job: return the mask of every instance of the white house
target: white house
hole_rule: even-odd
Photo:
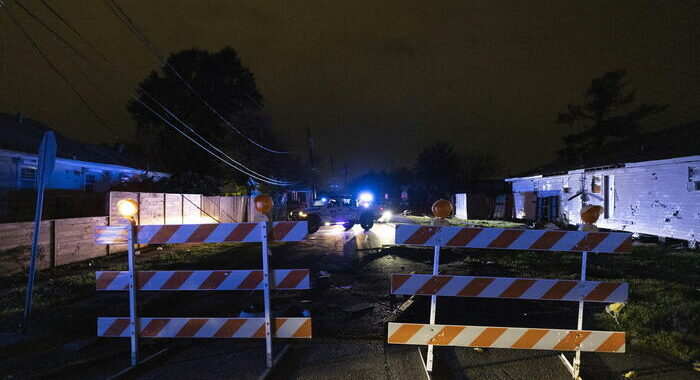
[[[147,162],[139,155],[126,151],[122,148],[111,148],[102,145],[88,144],[76,141],[56,133],[57,145],[57,157],[54,171],[47,185],[47,189],[60,189],[90,191],[108,191],[112,185],[127,181],[139,181],[145,178],[160,179],[170,177],[168,173],[149,170]],[[37,154],[42,135],[49,129],[38,122],[18,116],[0,113],[0,191],[34,187],[37,164]]]
[[[594,167],[567,171],[549,175],[543,173],[525,177],[509,178],[505,180],[511,182],[514,199],[514,217],[519,219],[534,220],[541,222],[558,222],[575,225],[580,223],[579,211],[583,204],[601,205],[605,210],[597,225],[602,228],[686,240],[692,247],[700,238],[700,155],[618,164],[605,167]],[[689,145],[698,141],[687,141]]]

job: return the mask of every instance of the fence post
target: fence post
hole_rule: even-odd
[[[49,268],[54,268],[55,267],[57,247],[56,226],[56,221],[52,219],[49,223]]]

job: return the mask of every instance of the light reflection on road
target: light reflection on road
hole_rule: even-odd
[[[364,231],[359,225],[355,225],[351,230],[345,231],[342,226],[323,226],[315,233],[309,236],[309,241],[314,244],[330,250],[332,254],[351,255],[358,249],[362,250],[374,248],[379,248],[385,245],[393,244],[395,227],[393,223],[376,223],[370,231]]]

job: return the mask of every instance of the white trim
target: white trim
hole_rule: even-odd
[[[512,182],[520,180],[525,180],[538,179],[543,177],[543,175],[532,175],[534,176],[522,177],[518,177],[506,178],[505,181],[508,182]]]
[[[607,168],[604,170],[611,170],[625,168],[629,168],[650,166],[667,164],[691,162],[700,162],[700,156],[696,155],[694,156],[690,156],[667,159],[659,160],[642,161],[638,162],[626,163],[621,166]],[[536,175],[525,177],[514,177],[505,179],[506,182],[511,182],[543,178],[554,177],[564,175],[560,173],[559,174],[543,175]],[[586,171],[595,170],[602,167],[598,166],[599,167],[593,167],[577,169],[568,171],[566,174],[579,174]]]
[[[88,166],[93,170],[102,170],[113,171],[130,172],[133,174],[142,174],[147,172],[151,174],[151,176],[164,177],[171,177],[170,173],[151,171],[118,165],[93,162],[61,158],[57,158],[56,163],[58,163],[70,166],[83,167]],[[36,165],[37,154],[28,153],[4,149],[0,149],[0,156],[17,157],[21,158],[24,160],[33,160],[33,163],[24,163],[22,164]]]

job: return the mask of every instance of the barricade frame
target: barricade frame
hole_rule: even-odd
[[[235,223],[176,225],[144,225],[136,226],[132,220],[128,223],[114,226],[96,226],[96,244],[126,244],[128,263],[128,289],[112,289],[102,288],[96,283],[97,290],[129,290],[129,318],[128,322],[130,343],[130,359],[131,367],[136,367],[139,363],[139,338],[145,333],[140,324],[143,320],[153,321],[157,320],[162,324],[174,320],[197,320],[200,329],[206,323],[232,322],[230,320],[241,320],[252,321],[258,319],[263,320],[266,355],[266,366],[269,370],[274,364],[272,347],[273,331],[270,292],[271,288],[282,290],[311,289],[309,269],[304,269],[307,277],[301,288],[270,287],[271,277],[269,261],[270,254],[269,241],[301,241],[306,238],[308,230],[307,222],[301,221],[289,222],[285,221],[275,222]],[[221,242],[235,243],[242,242],[250,242],[261,243],[262,270],[251,270],[251,272],[262,271],[262,279],[255,289],[246,290],[263,290],[264,318],[140,318],[137,311],[137,296],[139,289],[137,282],[139,272],[136,270],[134,244],[220,243]],[[311,317],[285,318],[274,318],[279,325],[280,319],[283,325],[287,320],[300,320],[301,324],[296,332],[284,338],[311,338]],[[113,337],[126,337],[122,334],[106,335],[104,325],[100,329],[100,324],[112,319],[123,321],[121,317],[98,317],[98,336]],[[196,290],[195,289],[145,289],[140,291],[167,290],[171,291]],[[125,275],[124,271],[109,271],[117,277]],[[147,336],[151,338],[172,338],[181,336]],[[196,289],[202,291],[216,291],[221,289],[211,288]],[[193,273],[198,271],[162,271],[171,273],[186,272]],[[233,270],[213,270],[210,272],[236,272]],[[259,328],[252,337],[258,338]],[[303,336],[295,336],[298,331],[302,331]],[[227,292],[241,289],[222,289]],[[96,272],[96,282],[99,278],[99,273],[105,272]],[[190,338],[198,338],[198,336],[186,336]],[[236,337],[231,334],[227,338]]]
[[[461,247],[481,249],[505,249],[527,251],[558,251],[581,252],[580,285],[586,281],[588,252],[592,251],[604,253],[618,253],[631,251],[631,233],[587,231],[535,230],[468,227],[423,226],[396,224],[396,245],[434,246],[432,276],[439,276],[439,268],[441,247]],[[576,348],[573,361],[569,361],[563,353],[558,354],[561,360],[574,379],[580,379],[581,359],[581,350]],[[583,317],[584,305],[587,300],[581,298],[578,302],[577,329],[572,332],[591,333],[583,329]],[[433,368],[433,344],[426,343],[428,347],[424,367],[429,376]],[[435,319],[438,292],[436,291],[431,296],[429,326],[435,326]],[[388,331],[387,340],[390,344],[391,333]],[[428,294],[414,293],[414,295],[430,295]],[[615,334],[624,334],[624,332],[611,332]],[[629,284],[619,283],[627,288]],[[487,297],[491,298],[509,298],[507,297]],[[396,294],[392,286],[391,293]],[[624,341],[622,345],[624,353]]]

